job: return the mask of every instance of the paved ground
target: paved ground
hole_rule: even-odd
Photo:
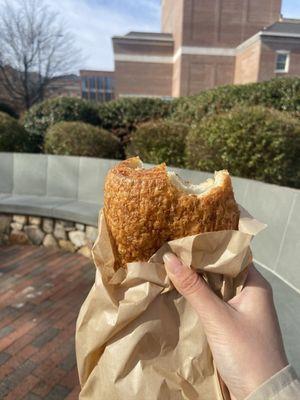
[[[94,270],[90,262],[82,256],[38,247],[24,246],[0,247],[0,399],[11,400],[42,400],[78,399],[79,388],[74,349],[74,339],[75,323],[79,309],[92,284],[94,277]]]
[[[81,256],[43,248],[27,246],[0,247],[0,400],[45,400],[78,399],[79,388],[74,349],[74,340],[75,322],[81,305],[92,284],[94,277],[94,269],[89,261]],[[273,286],[275,302],[278,312],[287,351],[290,360],[300,375],[300,295],[283,283],[280,279],[264,270],[260,269]]]

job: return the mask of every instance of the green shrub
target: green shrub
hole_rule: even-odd
[[[9,104],[1,102],[0,103],[0,112],[2,112],[6,113],[12,117],[16,119],[20,116],[18,114]]]
[[[188,123],[199,122],[205,116],[228,111],[237,106],[251,106],[260,105],[273,108],[282,111],[290,111],[296,115],[300,113],[300,78],[277,78],[269,81],[244,85],[229,85],[216,88],[211,90],[205,91],[196,96],[183,97],[175,101],[174,107],[173,118],[176,120]]]
[[[30,152],[31,148],[30,147],[31,143],[28,135],[24,128],[20,125],[16,119],[3,112],[0,112],[0,151],[9,152]]]
[[[100,123],[103,128],[112,132],[121,139],[121,143],[127,143],[131,132],[135,130],[136,126],[141,123],[146,121],[159,119],[167,117],[171,114],[172,108],[172,102],[154,98],[121,98],[121,99],[105,103],[99,104],[99,113]]]
[[[184,167],[185,141],[189,127],[184,124],[166,120],[162,120],[158,121],[152,121],[139,125],[136,131],[132,134],[130,143],[126,150],[126,156],[134,156],[138,155],[145,162],[157,164],[164,162],[171,166]]]
[[[111,158],[116,159],[120,157],[120,144],[118,139],[114,135],[107,131],[89,124],[80,122],[60,122],[49,128],[46,134],[44,147],[46,153],[61,155],[86,156],[90,157]]]
[[[89,123],[93,125],[99,124],[98,112],[96,106],[89,102],[78,98],[59,97],[57,98],[47,100],[34,106],[25,114],[23,119],[25,128],[32,138],[32,140],[36,146],[36,151],[41,151],[44,137],[48,128],[61,121],[79,121]]]
[[[260,106],[254,107],[242,107],[236,108],[225,114],[211,116],[204,118],[202,122],[192,127],[187,138],[187,166],[192,169],[197,169],[205,171],[212,171],[227,168],[232,175],[293,187],[300,188],[300,121],[294,118],[287,113],[265,108]]]

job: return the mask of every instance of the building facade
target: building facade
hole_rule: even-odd
[[[116,73],[109,71],[100,71],[84,70],[80,70],[81,97],[88,100],[102,102],[113,100],[115,97],[115,89],[114,91],[115,82],[114,78]]]
[[[281,0],[162,0],[161,33],[131,32],[124,36],[116,36],[112,38],[115,58],[115,88],[117,97],[132,96],[175,97],[195,94],[207,89],[226,84],[256,82],[270,79],[277,76],[287,75],[294,76],[300,75],[300,20],[285,20],[281,18]]]
[[[49,84],[46,89],[45,96],[46,98],[63,97],[81,97],[81,93],[80,78],[74,74],[64,75],[53,78]]]

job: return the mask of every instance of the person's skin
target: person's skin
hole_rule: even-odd
[[[259,273],[252,264],[249,269],[249,273],[243,289],[240,293],[227,303],[224,302],[213,293],[201,276],[191,269],[183,265],[179,259],[172,253],[164,255],[165,268],[170,279],[176,288],[190,303],[196,311],[203,325],[213,356],[216,366],[221,377],[228,388],[232,399],[237,400],[243,400],[276,373],[285,367],[288,363],[285,353],[279,324],[273,301],[272,289],[269,284]]]

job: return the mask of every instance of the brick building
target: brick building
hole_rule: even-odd
[[[124,36],[116,36],[112,38],[115,58],[115,89],[117,97],[136,96],[175,97],[194,94],[206,89],[225,84],[256,82],[270,79],[277,76],[300,75],[300,20],[281,19],[281,0],[162,0],[161,33],[131,32]]]
[[[69,97],[81,97],[80,78],[74,74],[64,75],[53,78],[49,84],[46,89],[45,97],[47,98],[60,97],[64,96]]]
[[[100,71],[84,70],[80,70],[80,78],[81,96],[82,98],[94,101],[103,102],[112,100],[115,98],[114,89],[114,79],[115,73],[110,71]]]

